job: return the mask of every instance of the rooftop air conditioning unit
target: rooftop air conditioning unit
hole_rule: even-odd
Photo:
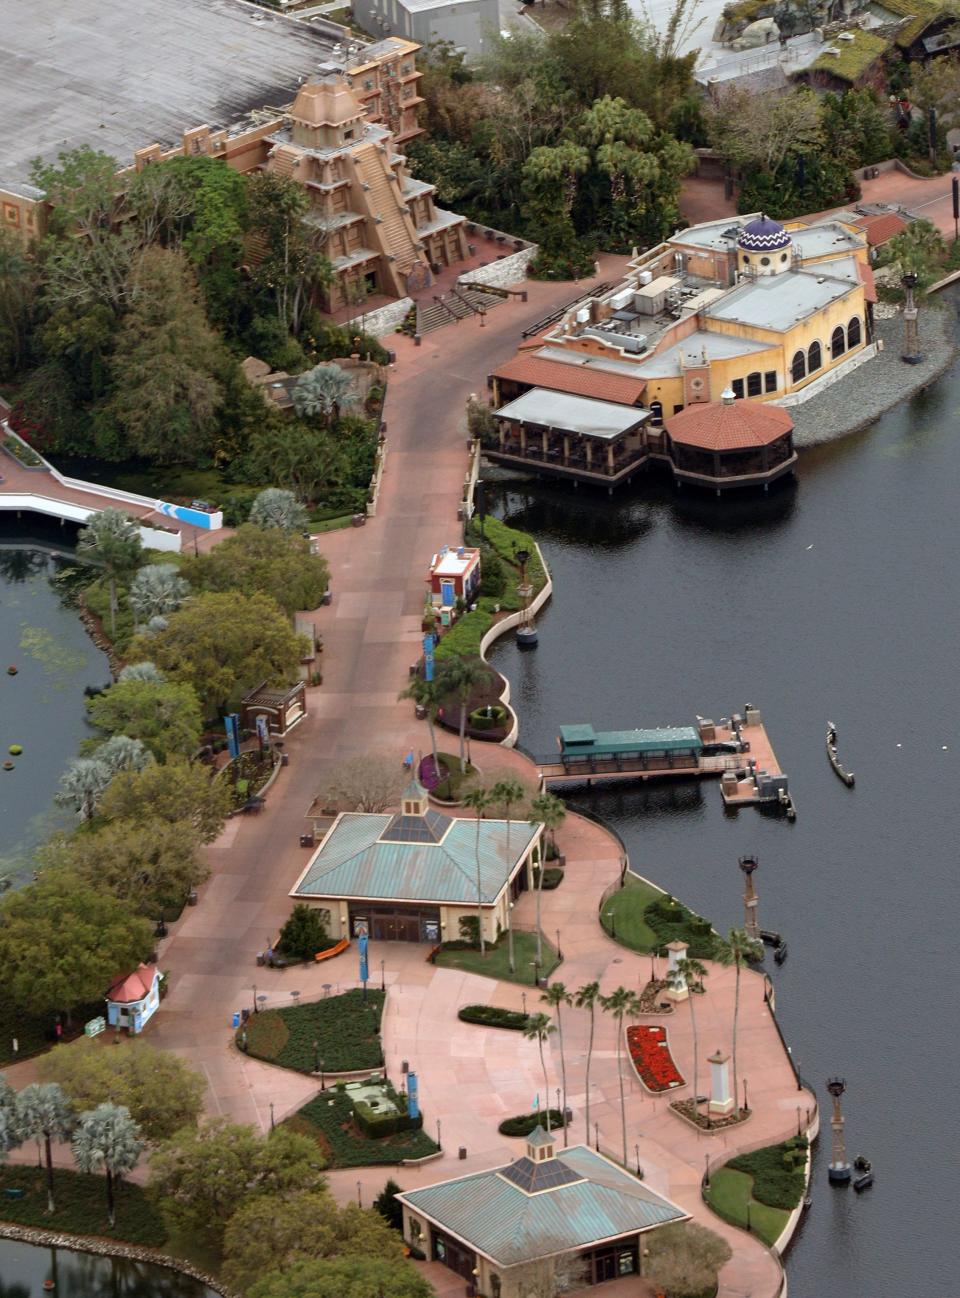
[[[580,324],[587,324],[590,320],[590,312],[589,308],[580,308],[576,314],[576,321]]]
[[[639,284],[642,286],[646,286],[652,283],[654,277],[652,272],[648,270],[645,270],[640,272],[638,279]]]
[[[621,310],[630,304],[632,300],[633,292],[632,287],[617,293],[610,298],[610,306],[617,311]]]

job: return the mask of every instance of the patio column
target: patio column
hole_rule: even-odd
[[[564,432],[563,439],[563,454],[564,462],[568,462],[570,458],[570,438],[568,434]]]
[[[525,424],[521,423],[519,427],[519,434],[520,438],[521,452],[525,455],[527,448],[527,433]]]
[[[549,437],[547,428],[543,428],[541,432],[541,449],[542,457],[545,461],[548,457],[548,445]]]
[[[686,999],[689,991],[685,985],[677,986],[672,983],[679,961],[685,959],[689,944],[676,940],[666,945],[669,958],[667,973],[667,979],[669,986],[669,995],[673,1000],[678,1001]]]
[[[708,1060],[711,1070],[711,1093],[709,1105],[709,1112],[725,1114],[730,1112],[734,1106],[734,1100],[730,1092],[729,1073],[729,1056],[723,1053],[718,1049]]]
[[[608,470],[612,475],[614,467],[614,448],[612,443],[607,445],[607,466]]]
[[[500,421],[498,425],[498,433],[500,450],[503,451],[506,437],[505,427],[503,421]]]
[[[716,451],[713,455],[713,475],[715,479],[719,479],[721,476],[721,457]]]
[[[586,460],[586,466],[589,471],[592,467],[592,460],[593,446],[592,439],[585,438],[584,441]]]

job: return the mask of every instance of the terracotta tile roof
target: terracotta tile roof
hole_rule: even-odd
[[[864,217],[857,221],[857,225],[865,232],[869,247],[877,246],[886,242],[905,229],[908,223],[903,217],[896,213],[888,213],[879,215]]]
[[[864,297],[867,302],[876,303],[878,299],[875,286],[873,271],[871,267],[858,261],[857,266],[859,276],[864,288]]]
[[[667,431],[673,442],[716,451],[747,449],[767,444],[793,430],[792,420],[786,409],[750,400],[736,400],[730,403],[718,402],[693,404],[665,421]]]
[[[119,1003],[128,1003],[141,1000],[148,995],[157,971],[157,965],[141,963],[137,970],[129,974],[118,976],[110,987],[106,995],[107,1000]]]
[[[646,384],[645,379],[604,371],[587,366],[553,361],[531,356],[518,355],[494,371],[494,377],[548,389],[625,405],[635,405],[642,397]]]

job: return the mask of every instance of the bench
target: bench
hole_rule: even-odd
[[[315,962],[322,962],[332,958],[340,954],[348,948],[350,944],[349,939],[342,939],[333,946],[323,951],[316,953],[315,958]]]
[[[22,1199],[26,1193],[24,1189],[16,1187],[6,1187],[4,1190],[4,1197],[13,1200]]]

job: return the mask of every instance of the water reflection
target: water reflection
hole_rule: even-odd
[[[0,1239],[0,1298],[40,1298],[46,1281],[53,1281],[55,1298],[218,1298],[206,1286],[176,1271],[124,1258],[110,1258],[61,1248],[41,1247]]]

